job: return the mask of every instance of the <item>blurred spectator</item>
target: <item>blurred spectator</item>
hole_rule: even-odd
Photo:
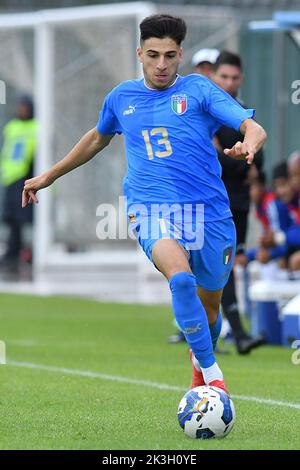
[[[300,270],[300,151],[296,150],[290,155],[288,159],[288,171],[291,184],[296,193],[294,199],[289,205],[291,211],[294,217],[295,222],[299,227],[298,231],[295,227],[290,229],[287,235],[287,239],[292,247],[292,250],[294,250],[289,259],[289,268],[294,271]],[[292,234],[294,235],[292,244]]]
[[[245,243],[247,228],[248,216],[250,204],[249,182],[262,167],[263,161],[263,154],[260,150],[255,156],[255,163],[250,166],[244,161],[238,161],[229,157],[222,152],[226,148],[231,148],[237,141],[243,141],[244,136],[240,132],[222,125],[216,133],[214,142],[222,169],[222,178],[228,193],[231,210],[235,224],[237,233],[237,246]],[[232,271],[227,284],[224,288],[222,300],[222,308],[225,316],[228,320],[234,336],[238,352],[242,354],[250,352],[254,348],[264,343],[263,338],[259,337],[253,338],[246,333],[243,327],[241,320],[236,296],[234,276]],[[220,52],[214,67],[214,74],[213,78],[217,85],[219,86],[232,96],[241,106],[246,107],[238,96],[239,89],[243,80],[242,60],[240,56],[234,53],[225,50]]]
[[[258,176],[252,181],[250,191],[251,199],[255,207],[255,213],[257,218],[260,222],[263,230],[263,234],[259,241],[259,246],[248,250],[243,254],[238,255],[236,261],[244,266],[250,261],[255,259],[264,264],[268,262],[272,259],[277,259],[287,255],[287,247],[284,245],[278,247],[274,245],[269,247],[262,246],[261,242],[264,238],[266,234],[271,234],[280,231],[286,232],[294,223],[289,211],[287,204],[278,198],[278,194],[268,190],[266,186],[266,177],[261,171]],[[284,184],[285,175],[288,176],[283,164],[281,164],[274,169],[274,185],[287,202],[293,197],[293,192],[286,177],[286,184]]]
[[[210,79],[212,79],[214,74],[214,65],[220,52],[216,49],[201,49],[193,55],[192,61],[193,73],[197,73],[205,76]]]
[[[288,172],[288,167],[287,162],[282,162],[274,167],[273,174],[273,184],[275,193],[279,200],[280,200],[287,205],[294,204],[294,200],[296,196],[296,192],[289,177]]]
[[[296,271],[300,269],[300,244],[300,200],[299,196],[300,174],[300,155],[298,151],[290,156],[288,160],[288,176],[289,180],[288,183],[293,192],[293,196],[288,205],[288,209],[293,222],[293,224],[286,230],[281,230],[266,232],[261,239],[261,246],[264,248],[278,247],[282,249],[286,248],[289,263],[289,267],[292,271]]]
[[[16,117],[7,123],[3,130],[3,146],[1,150],[1,161],[0,165],[1,175],[1,182],[4,187],[3,204],[3,221],[9,226],[9,232],[6,251],[0,262],[0,267],[8,269],[14,272],[18,272],[20,254],[23,247],[23,241],[22,230],[25,223],[32,223],[32,206],[28,205],[25,209],[21,209],[21,195],[25,179],[32,177],[33,162],[37,144],[37,123],[34,117],[34,110],[32,98],[24,94],[18,101],[16,113]]]
[[[296,150],[288,157],[288,170],[291,183],[294,189],[298,194],[298,198],[300,198],[300,151]]]

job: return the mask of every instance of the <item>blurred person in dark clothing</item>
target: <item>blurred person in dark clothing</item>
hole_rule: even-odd
[[[22,192],[25,180],[32,176],[33,164],[37,143],[37,123],[34,117],[34,110],[32,98],[28,95],[24,95],[19,98],[17,105],[16,117],[8,122],[3,129],[3,145],[0,153],[1,159],[0,163],[1,177],[1,182],[4,187],[2,219],[8,225],[9,229],[6,251],[0,262],[0,268],[9,270],[14,272],[18,272],[19,263],[21,251],[23,247],[23,228],[26,223],[32,223],[33,215],[31,205],[27,206],[25,210],[20,207],[20,196]]]
[[[230,203],[230,207],[236,227],[237,237],[237,246],[245,243],[246,238],[248,217],[250,205],[250,188],[249,184],[252,178],[256,176],[257,171],[261,169],[263,164],[263,154],[260,150],[255,157],[255,164],[250,166],[244,161],[238,161],[229,158],[223,153],[223,149],[230,148],[239,141],[243,140],[242,134],[234,129],[230,129],[225,126],[221,126],[215,136],[215,146],[218,153],[220,163],[222,167],[222,178],[228,193]],[[264,341],[262,337],[252,337],[247,334],[242,324],[238,307],[234,277],[232,270],[227,284],[224,289],[222,300],[222,309],[231,327],[237,349],[240,354],[247,354],[254,348],[260,346]],[[235,99],[244,107],[246,107],[238,96],[238,92],[243,80],[242,60],[239,55],[223,50],[217,58],[214,68],[215,71],[213,79],[217,85],[223,89]]]

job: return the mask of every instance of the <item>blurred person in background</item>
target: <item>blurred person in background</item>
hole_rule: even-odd
[[[298,208],[300,205],[300,150],[295,150],[297,151],[292,152],[288,158],[288,167],[289,177],[292,185],[294,189],[298,196]]]
[[[194,54],[191,64],[193,69],[193,73],[197,73],[203,75],[212,80],[214,73],[214,65],[219,55],[219,50],[215,49],[209,49],[201,49]]]
[[[0,163],[1,177],[1,182],[4,187],[3,198],[3,207],[2,216],[3,220],[8,226],[9,230],[7,242],[6,251],[0,261],[0,269],[18,273],[21,252],[24,247],[23,238],[23,228],[25,224],[32,224],[33,214],[32,205],[27,206],[24,211],[20,206],[20,196],[26,179],[32,177],[33,163],[37,145],[37,123],[34,117],[34,109],[32,97],[28,95],[23,95],[18,99],[16,113],[16,117],[8,122],[3,129],[3,145],[0,153],[1,159]],[[30,261],[30,252],[27,255],[27,261]]]
[[[290,216],[294,223],[300,225],[299,197],[299,195],[295,188],[293,183],[293,179],[289,173],[288,168],[287,162],[282,162],[275,166],[273,173],[273,180],[274,190],[279,200],[283,202],[287,206]]]
[[[251,180],[263,166],[263,153],[261,149],[256,155],[255,162],[251,167],[243,161],[238,161],[229,158],[224,154],[223,150],[241,141],[243,137],[240,132],[222,125],[216,133],[214,140],[220,163],[222,167],[222,179],[225,185],[228,195],[230,203],[230,207],[237,232],[237,246],[245,243],[246,238],[248,217],[250,206],[250,188],[249,184]],[[230,325],[235,342],[237,350],[240,354],[247,354],[253,349],[263,344],[264,340],[261,336],[253,337],[247,334],[242,324],[238,307],[234,275],[232,270],[228,282],[224,288],[222,300],[222,309]],[[246,107],[242,100],[237,96],[244,77],[241,57],[237,54],[224,50],[219,55],[214,66],[214,72],[213,79],[218,86],[224,90],[236,100],[242,107]]]
[[[293,198],[293,192],[287,179],[287,169],[286,164],[280,164],[274,168],[273,177],[273,184],[276,192],[267,189],[265,173],[261,172],[258,175],[251,183],[250,190],[250,196],[255,208],[255,214],[261,225],[263,234],[280,231],[286,232],[294,223],[293,219],[288,208],[288,202]],[[255,260],[265,264],[272,260],[279,260],[280,267],[285,267],[285,260],[288,250],[286,246],[276,246],[265,248],[261,242],[264,235],[259,238],[257,247],[246,250],[244,254],[240,254],[236,256],[236,262],[244,266],[249,262]],[[284,201],[278,196],[281,194]]]
[[[294,237],[295,237],[293,246],[295,251],[291,256],[289,261],[289,265],[290,269],[295,271],[300,269],[300,151],[296,150],[289,156],[288,161],[288,169],[290,181],[292,186],[296,193],[292,203],[290,204],[290,208],[294,216],[296,224],[299,226],[299,230],[294,229]],[[289,238],[290,240],[291,236],[292,229],[290,229]]]
[[[286,206],[292,223],[285,230],[282,228],[266,231],[261,238],[261,246],[266,250],[281,250],[285,251],[286,263],[288,268],[292,271],[300,271],[300,199],[299,195],[300,183],[300,153],[296,151],[289,156],[288,163],[283,162],[276,166],[274,170],[274,184],[276,193],[278,197]]]

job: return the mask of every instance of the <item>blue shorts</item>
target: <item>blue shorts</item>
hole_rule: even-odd
[[[223,288],[227,283],[232,267],[235,253],[236,243],[236,232],[234,223],[232,217],[221,220],[208,222],[204,222],[203,214],[199,216],[195,216],[195,210],[191,210],[185,217],[179,217],[177,213],[166,216],[159,214],[129,214],[129,219],[130,225],[137,239],[143,250],[152,263],[152,249],[155,242],[160,239],[167,238],[173,238],[184,247],[189,256],[189,263],[192,271],[196,278],[197,285],[205,289],[214,291]]]

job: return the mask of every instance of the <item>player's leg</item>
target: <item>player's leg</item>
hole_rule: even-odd
[[[214,351],[216,348],[218,339],[220,335],[222,326],[222,315],[220,307],[222,297],[223,289],[219,289],[215,291],[205,289],[201,287],[198,287],[198,296],[199,296],[207,314],[213,347]]]
[[[209,290],[199,287],[198,286],[197,293],[202,303],[207,314],[210,332],[213,348],[215,350],[222,326],[222,315],[220,310],[220,306],[223,288],[216,291]],[[206,383],[211,382],[209,374],[210,372],[203,371],[199,362],[190,349],[190,357],[192,364],[192,376],[193,374],[192,386],[191,388],[202,385]],[[218,380],[223,380],[223,375],[219,374]]]
[[[175,317],[197,361],[206,372],[206,383],[223,378],[222,374],[217,364],[213,353],[213,349],[207,314],[199,296],[197,294],[197,288],[196,279],[191,270],[185,250],[178,242],[173,239],[163,239],[155,242],[152,251],[152,259],[155,265],[164,275],[168,279],[172,296],[172,303]]]
[[[196,277],[199,288],[198,293],[202,303],[206,309],[210,326],[211,338],[214,348],[220,334],[222,319],[220,312],[220,306],[222,291],[229,277],[232,267],[235,248],[236,237],[235,228],[232,219],[227,219],[214,222],[205,222],[204,242],[201,248],[190,251],[191,258],[190,263],[192,270]],[[199,362],[196,357],[192,356],[193,372],[193,382],[200,385],[203,380],[207,383],[211,381],[210,371],[203,367]],[[222,372],[219,369],[219,377],[220,385],[225,388]]]
[[[187,272],[192,274],[188,259],[189,255],[182,245],[176,240],[172,238],[163,238],[154,242],[152,249],[152,260],[156,267],[167,279],[169,281],[171,277],[175,274],[179,272]]]

